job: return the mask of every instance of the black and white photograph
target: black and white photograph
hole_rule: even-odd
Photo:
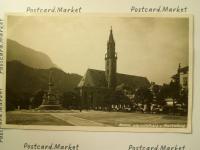
[[[8,14],[6,18],[6,81],[5,85],[6,89],[4,126],[9,128],[48,129],[103,131],[169,132],[191,132],[192,104],[192,80],[193,72],[192,27],[192,21],[191,16],[140,15],[107,14],[61,15],[25,15],[20,14]]]

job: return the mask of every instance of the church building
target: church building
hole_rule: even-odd
[[[108,42],[107,43],[107,52],[105,55],[105,71],[102,70],[88,69],[78,85],[77,89],[78,89],[83,107],[95,108],[101,105],[110,104],[111,106],[109,99],[113,92],[117,90],[121,90],[126,91],[133,92],[142,87],[149,87],[150,83],[146,77],[143,77],[125,74],[119,73],[117,73],[117,54],[115,51],[115,42],[114,40],[112,28],[111,28]],[[135,68],[131,68],[129,69],[133,69]]]

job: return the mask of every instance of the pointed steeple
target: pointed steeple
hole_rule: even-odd
[[[177,72],[180,73],[181,68],[181,64],[180,62],[178,68]]]
[[[114,42],[113,34],[112,30],[112,26],[111,26],[109,38],[109,41],[107,42]]]
[[[116,76],[117,64],[116,60],[117,62],[117,55],[115,51],[115,42],[113,36],[112,28],[111,26],[109,37],[109,39],[107,43],[107,52],[105,56],[105,74],[107,83],[107,87],[109,88],[113,88],[114,89],[116,85]]]

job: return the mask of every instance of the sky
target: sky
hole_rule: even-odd
[[[127,74],[147,77],[149,81],[155,82],[158,84],[169,83],[172,75],[176,74],[179,62],[183,68],[183,66],[188,66],[189,52],[189,22],[188,18],[144,17],[121,16],[113,15],[103,16],[87,15],[79,16],[73,15],[75,16],[8,16],[7,21],[7,38],[14,40],[25,46],[44,53],[48,55],[55,64],[64,71],[68,73],[77,73],[83,76],[88,68],[101,70],[105,70],[105,59],[104,59],[107,48],[107,43],[111,26],[113,30],[113,34],[116,46],[116,52],[118,56],[117,63],[117,72]]]

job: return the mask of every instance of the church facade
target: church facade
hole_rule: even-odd
[[[110,99],[114,99],[115,102],[115,98],[111,96],[117,91],[129,92],[127,93],[130,94],[134,94],[134,90],[135,91],[139,88],[146,87],[147,89],[150,85],[150,83],[146,77],[143,77],[125,74],[119,73],[117,73],[117,54],[115,51],[115,42],[114,40],[112,28],[111,28],[109,36],[109,39],[107,43],[107,51],[105,55],[105,68],[104,72],[103,70],[88,69],[83,77],[79,83],[77,87],[80,96],[82,108],[91,108],[104,107],[105,105],[109,105],[111,106],[113,101],[110,101]],[[121,103],[123,104],[123,100]]]

